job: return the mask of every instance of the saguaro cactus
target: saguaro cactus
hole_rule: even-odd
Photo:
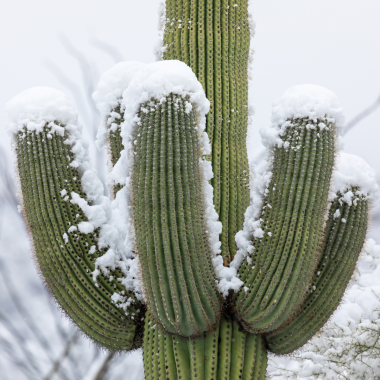
[[[271,127],[262,133],[268,151],[267,161],[260,168],[248,167],[246,140],[248,113],[248,59],[251,33],[247,1],[167,0],[163,17],[162,62],[146,65],[135,62],[119,64],[104,74],[94,95],[103,119],[98,136],[98,146],[108,146],[112,169],[108,181],[115,199],[111,200],[103,195],[103,187],[91,166],[74,107],[65,95],[53,89],[39,88],[26,91],[6,104],[17,163],[23,214],[30,232],[39,269],[52,295],[81,330],[98,344],[112,350],[129,350],[143,346],[145,379],[265,379],[268,350],[280,354],[289,353],[301,347],[322,327],[340,303],[365,241],[370,203],[378,188],[365,165],[354,157],[341,154],[337,164],[337,139],[342,126],[341,110],[333,93],[318,86],[295,86],[274,103]]]

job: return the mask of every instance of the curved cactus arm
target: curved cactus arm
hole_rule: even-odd
[[[125,230],[121,226],[119,230],[112,224],[112,217],[120,218],[118,211],[112,208],[108,201],[102,194],[102,185],[89,165],[87,149],[82,141],[75,110],[65,95],[55,90],[46,88],[36,88],[24,92],[13,99],[7,105],[8,116],[11,120],[10,128],[14,135],[14,146],[22,196],[23,213],[32,238],[37,265],[49,289],[64,311],[84,333],[101,346],[115,350],[128,350],[141,346],[142,330],[141,316],[145,308],[132,290],[130,283],[134,281],[129,269],[135,265],[135,259],[124,251],[117,243],[107,246],[107,233],[118,239],[118,234],[124,236]]]
[[[284,323],[279,329],[266,335],[269,349],[275,353],[280,354],[289,353],[301,347],[318,332],[331,316],[341,302],[348,284],[354,272],[358,258],[364,244],[368,227],[370,204],[372,199],[378,192],[378,187],[374,176],[368,175],[371,171],[361,158],[351,155],[341,153],[339,160],[338,170],[336,174],[334,198],[330,208],[323,253],[319,261],[315,276],[308,293],[297,314]]]
[[[216,210],[223,225],[221,236],[223,260],[227,267],[236,252],[235,233],[243,227],[244,213],[249,204],[248,175],[249,171],[246,150],[246,144],[248,113],[248,61],[250,41],[250,33],[253,33],[253,26],[249,25],[248,0],[225,0],[219,1],[201,0],[197,1],[187,0],[178,1],[166,0],[162,59],[167,60],[178,59],[190,66],[202,85],[211,104],[207,117],[207,131],[212,147],[212,154],[208,157],[212,162],[214,176],[212,183],[214,190],[214,202]]]
[[[349,205],[344,202],[340,204],[344,198],[344,194],[339,194],[332,205],[328,225],[328,234],[325,245],[325,249],[319,263],[316,276],[311,285],[310,291],[303,303],[297,316],[274,332],[269,333],[266,337],[270,350],[278,354],[285,354],[293,351],[303,346],[309,339],[315,335],[328,320],[339,305],[354,271],[358,257],[362,249],[364,242],[368,225],[368,202],[354,191],[353,204]],[[341,217],[335,217],[337,211],[341,212]]]
[[[287,91],[275,106],[273,116],[274,123],[271,129],[265,133],[271,144],[271,153],[270,168],[264,176],[263,196],[262,205],[253,205],[256,209],[256,220],[252,215],[252,211],[248,211],[245,231],[253,235],[254,241],[242,248],[238,257],[248,253],[239,270],[240,279],[244,282],[244,287],[235,298],[234,312],[245,328],[252,333],[270,331],[279,327],[283,322],[283,318],[287,318],[297,310],[307,291],[321,252],[322,236],[335,153],[335,142],[337,135],[335,119],[335,96],[328,91],[317,86],[297,86]],[[236,239],[241,239],[241,233]]]
[[[178,61],[166,61],[148,65],[137,73],[124,94],[125,120],[121,127],[124,149],[121,153],[121,158],[130,160],[131,174],[131,190],[134,226],[145,294],[148,306],[157,322],[170,332],[186,336],[199,335],[214,328],[218,321],[221,311],[220,296],[216,286],[217,279],[213,264],[213,251],[218,248],[219,223],[215,221],[217,217],[212,204],[212,199],[203,197],[210,187],[204,172],[205,162],[202,158],[204,154],[204,139],[208,137],[204,132],[204,112],[208,107],[208,102],[196,77],[186,65]],[[216,235],[216,248],[210,238],[211,234]],[[205,232],[211,228],[215,230],[215,223],[218,230]],[[214,220],[209,223],[210,212]],[[118,171],[118,162],[113,171]]]
[[[146,316],[143,349],[145,379],[154,380],[158,378],[163,378],[171,380],[192,380],[264,380],[267,366],[267,353],[263,336],[250,334],[241,329],[236,321],[223,319],[220,325],[216,330],[201,337],[193,338],[186,338],[169,334],[156,324],[151,314],[147,312]]]

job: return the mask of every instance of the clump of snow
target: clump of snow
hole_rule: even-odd
[[[340,134],[344,127],[344,117],[343,112],[336,95],[329,90],[323,87],[315,85],[300,85],[289,88],[279,98],[274,101],[272,111],[272,125],[268,128],[261,130],[262,141],[265,146],[270,148],[276,145],[282,146],[282,140],[280,137],[285,133],[286,129],[292,126],[291,120],[299,118],[307,118],[315,123],[319,120],[328,123],[335,123],[337,129]]]
[[[256,29],[256,24],[253,18],[254,10],[254,6],[252,1],[249,1],[248,8],[248,22],[250,34],[250,43],[248,61],[248,70],[247,74],[249,80],[253,80],[252,79],[253,64],[255,51],[252,47],[252,39],[254,38]]]
[[[166,12],[165,1],[160,1],[158,9],[158,40],[155,47],[154,48],[154,52],[156,59],[156,61],[161,61],[163,58],[163,53],[166,51],[167,47],[163,46],[163,42],[166,22],[170,20],[166,20]]]
[[[23,92],[9,101],[6,106],[8,122],[8,130],[13,134],[22,132],[21,139],[28,133],[36,132],[40,133],[46,125],[50,130],[50,139],[55,132],[66,138],[65,143],[73,154],[74,159],[70,162],[70,166],[77,168],[82,188],[86,196],[86,200],[74,192],[68,195],[66,189],[59,189],[60,193],[66,201],[71,197],[70,201],[80,207],[88,219],[88,222],[81,222],[76,226],[71,226],[68,232],[72,232],[76,227],[82,234],[92,233],[95,229],[100,228],[98,243],[99,248],[107,248],[115,253],[115,264],[125,276],[121,281],[127,289],[133,291],[138,299],[142,300],[142,293],[139,281],[138,270],[138,259],[134,254],[134,237],[130,227],[131,223],[125,203],[126,194],[121,191],[119,197],[111,202],[108,197],[104,197],[104,188],[90,162],[88,146],[82,139],[82,127],[78,122],[75,107],[67,96],[59,91],[45,87],[38,87]],[[99,263],[95,263],[97,270],[102,270],[105,274],[110,273],[106,262],[98,257]],[[63,233],[63,238],[66,244],[70,241],[67,233]],[[56,124],[57,122],[62,123],[63,127]]]
[[[9,133],[14,134],[21,131],[25,128],[30,131],[41,131],[45,125],[49,123],[53,133],[58,132],[61,136],[63,133],[63,128],[56,124],[55,122],[61,123],[65,125],[77,123],[78,114],[71,100],[63,93],[55,89],[48,87],[35,87],[24,91],[14,97],[6,103],[5,108],[7,119],[7,129]]]
[[[102,74],[102,75],[97,86],[97,90],[93,94],[93,98],[101,114],[101,123],[98,130],[96,143],[99,149],[104,147],[106,145],[108,129],[107,128],[107,120],[110,112],[120,104],[120,100],[124,91],[128,86],[133,75],[145,65],[144,63],[131,61],[132,62],[121,62],[117,64],[109,70]]]
[[[376,173],[374,169],[372,169],[364,159],[356,155],[340,152],[337,159],[337,170],[334,171],[334,189],[331,197],[335,199],[337,191],[344,195],[342,200],[351,205],[351,201],[354,194],[351,189],[356,187],[360,188],[356,192],[356,194],[366,197],[374,203],[380,198],[380,188],[376,181]]]

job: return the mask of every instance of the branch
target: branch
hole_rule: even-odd
[[[64,349],[62,353],[54,363],[53,366],[46,376],[42,379],[47,380],[51,380],[53,377],[59,370],[64,360],[69,354],[72,345],[74,345],[77,340],[79,336],[79,331],[76,331],[72,337],[68,340]]]
[[[112,360],[115,355],[115,354],[114,350],[113,352],[110,352],[107,356],[101,367],[95,377],[94,380],[104,380],[105,378],[105,376],[108,370]]]
[[[111,56],[115,64],[116,64],[125,60],[124,59],[120,51],[114,46],[105,41],[101,40],[97,37],[93,36],[89,41],[90,44],[96,48],[102,51]]]
[[[360,122],[371,114],[375,111],[380,107],[380,95],[375,102],[370,106],[356,116],[349,122],[347,124],[345,129],[344,130],[343,134],[345,135],[355,126]]]

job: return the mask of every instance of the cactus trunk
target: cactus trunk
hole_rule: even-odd
[[[163,55],[164,60],[176,59],[182,61],[191,67],[202,85],[211,104],[207,119],[207,131],[212,147],[212,153],[209,158],[212,162],[214,176],[212,183],[214,190],[214,205],[224,228],[220,237],[222,244],[222,253],[225,265],[229,264],[236,251],[235,234],[243,227],[244,213],[249,204],[248,172],[249,173],[246,144],[248,116],[248,61],[250,42],[250,27],[248,21],[248,0],[231,1],[225,0],[218,1],[204,0],[167,0],[166,5],[166,23],[163,43],[165,47]]]

